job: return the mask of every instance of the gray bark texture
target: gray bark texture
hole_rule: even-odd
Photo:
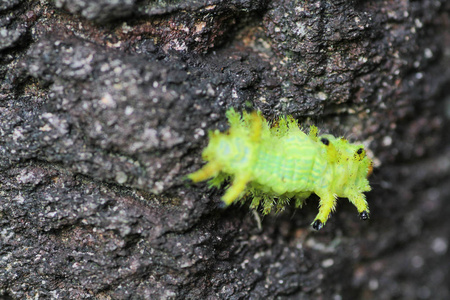
[[[125,0],[0,0],[0,299],[449,299],[450,175],[450,3],[445,0],[386,1],[368,0]],[[206,183],[192,184],[184,177],[202,166],[201,152],[208,142],[208,130],[227,130],[225,111],[232,106],[239,111],[259,109],[268,120],[290,114],[302,124],[316,124],[323,131],[365,143],[374,162],[374,172],[370,179],[373,190],[367,194],[372,219],[361,222],[354,207],[344,198],[322,231],[313,231],[310,225],[317,211],[317,197],[312,196],[301,210],[288,207],[282,212],[262,217],[242,204],[223,209],[220,198],[225,189],[209,189]]]

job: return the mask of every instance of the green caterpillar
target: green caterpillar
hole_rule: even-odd
[[[232,183],[222,198],[225,204],[229,205],[247,194],[253,197],[251,208],[263,207],[263,214],[269,213],[274,206],[280,211],[291,199],[295,199],[295,207],[301,207],[305,199],[314,193],[320,197],[319,211],[311,226],[318,231],[326,224],[331,212],[335,210],[337,197],[346,197],[355,205],[362,220],[369,219],[369,209],[363,193],[371,190],[367,177],[371,171],[372,161],[367,157],[363,145],[349,143],[345,138],[336,138],[331,135],[318,135],[318,128],[312,125],[308,135],[300,129],[296,120],[289,116],[280,118],[272,128],[260,112],[238,114],[233,108],[226,112],[230,127],[224,134],[216,130],[209,133],[210,142],[201,155],[207,163],[204,167],[188,176],[194,183],[212,178],[210,184],[217,187],[226,179],[232,178]]]

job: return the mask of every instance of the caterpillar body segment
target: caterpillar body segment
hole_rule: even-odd
[[[210,140],[202,155],[203,159],[208,162],[204,167],[188,176],[194,182],[211,179],[210,184],[217,187],[225,179],[232,178],[232,183],[222,198],[227,206],[246,195],[253,198],[251,208],[262,207],[264,215],[276,208],[279,212],[292,199],[297,207],[301,207],[305,199],[313,192],[320,197],[319,212],[312,224],[315,229],[321,229],[326,223],[331,213],[335,210],[337,197],[347,198],[355,205],[362,220],[368,219],[369,209],[363,193],[371,189],[367,178],[372,161],[367,157],[363,145],[353,144],[342,138],[336,138],[331,135],[318,135],[318,129],[312,125],[308,135],[299,128],[297,121],[290,116],[281,118],[276,122],[276,126],[271,127],[260,112],[240,114],[231,109],[226,114],[231,128],[223,134],[218,131],[210,132]]]

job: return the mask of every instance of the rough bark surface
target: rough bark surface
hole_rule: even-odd
[[[396,1],[302,0],[194,0],[172,1],[131,0],[73,1],[0,0],[0,298],[122,299],[449,299],[450,171],[450,6],[447,0]],[[365,142],[376,164],[368,197],[372,220],[363,223],[347,200],[340,200],[338,210],[319,233],[311,230],[310,225],[317,211],[317,198],[311,197],[302,211],[289,208],[279,214],[265,217],[262,221],[246,207],[221,208],[221,190],[208,189],[207,184],[190,184],[183,177],[201,166],[201,149],[206,145],[208,129],[226,129],[225,111],[229,108],[261,110],[268,119],[289,113],[305,124],[314,123],[325,131]]]

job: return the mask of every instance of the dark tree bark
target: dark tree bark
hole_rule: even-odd
[[[0,0],[0,298],[128,299],[449,299],[450,173],[450,4],[444,0],[399,1],[351,0],[235,0],[139,1],[135,0],[67,1]],[[371,210],[371,221],[362,222],[346,199],[340,199],[338,210],[320,232],[309,227],[317,211],[317,198],[311,196],[303,210],[288,207],[283,213],[263,217],[262,222],[245,206],[220,207],[223,190],[208,189],[207,184],[191,184],[183,178],[201,166],[201,151],[207,143],[207,130],[226,129],[225,111],[231,107],[241,110],[259,109],[269,120],[288,113],[306,124],[316,123],[322,131],[365,142],[375,163],[368,200]]]

